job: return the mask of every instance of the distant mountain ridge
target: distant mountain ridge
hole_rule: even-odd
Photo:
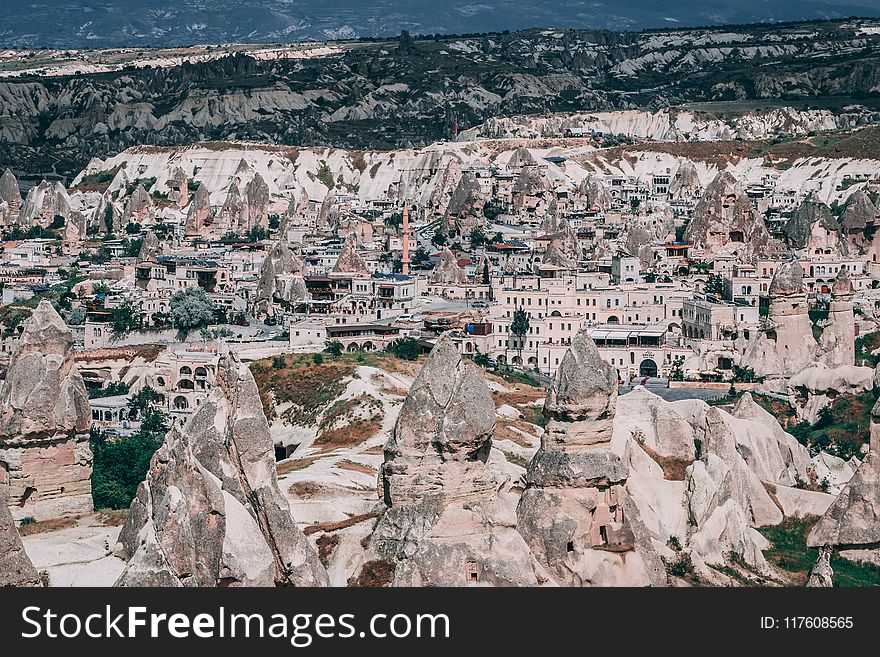
[[[441,3],[430,0],[374,0],[367,5],[359,0],[210,0],[66,0],[36,0],[26,3],[16,0],[6,1],[9,20],[0,24],[0,47],[31,48],[86,48],[189,45],[194,43],[269,42],[348,39],[392,36],[405,29],[414,34],[458,34],[523,29],[535,27],[590,29],[634,29],[830,19],[853,16],[880,17],[880,0],[806,0],[795,3],[779,0],[706,0],[697,4],[686,0],[671,0],[661,3],[645,0],[556,0],[552,2],[534,2],[530,0],[450,0]]]
[[[643,32],[535,30],[488,36],[429,38],[345,44],[324,56],[302,59],[259,60],[241,52],[209,61],[95,74],[86,72],[48,77],[36,74],[0,80],[0,170],[8,165],[20,172],[68,176],[84,167],[91,157],[104,157],[135,145],[179,146],[201,141],[247,141],[288,145],[326,146],[356,150],[404,148],[467,136],[500,137],[533,132],[540,136],[569,128],[589,128],[592,124],[529,126],[530,119],[502,120],[508,117],[648,108],[652,111],[707,103],[708,110],[693,110],[710,120],[719,113],[761,111],[784,104],[800,109],[825,110],[843,118],[837,127],[875,121],[880,102],[880,19]],[[698,138],[702,128],[658,114],[651,121],[673,122],[682,139]],[[790,132],[789,120],[780,114],[772,132]],[[644,136],[669,133],[655,126],[635,131]],[[606,129],[614,133],[633,131],[615,123]]]

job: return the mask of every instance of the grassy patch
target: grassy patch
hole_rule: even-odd
[[[806,539],[809,532],[819,519],[813,516],[804,518],[786,518],[778,525],[758,528],[758,531],[771,542],[771,546],[763,553],[768,562],[780,569],[793,575],[795,583],[804,584],[818,556],[818,550],[814,548],[807,548]]]
[[[276,470],[278,476],[279,476],[307,468],[320,458],[320,455],[316,455],[297,459],[289,459],[276,463]]]
[[[375,435],[381,427],[384,414],[382,403],[375,398],[364,393],[356,397],[336,402],[329,408],[322,419],[319,429],[319,433],[314,444],[324,449],[333,449],[358,445]]]
[[[804,584],[818,556],[818,549],[806,546],[807,535],[819,519],[814,516],[804,518],[786,518],[780,525],[764,527],[758,529],[771,543],[770,548],[764,551],[765,558],[773,565],[792,574],[795,584]],[[831,558],[831,566],[834,572],[833,580],[834,586],[849,587],[880,586],[880,568],[872,564],[857,563],[841,558],[836,552]]]
[[[880,361],[880,355],[876,355],[871,352],[880,349],[880,332],[873,332],[857,337],[855,341],[855,360],[856,364],[865,364],[871,367],[875,367]]]
[[[40,521],[36,521],[23,524],[19,527],[19,533],[22,537],[56,531],[72,527],[78,521],[78,517],[70,517],[68,518],[59,518]]]
[[[830,405],[820,411],[818,421],[812,425],[804,422],[788,427],[787,431],[793,435],[803,444],[813,450],[824,450],[847,461],[854,456],[860,456],[862,446],[868,442],[870,434],[870,413],[875,401],[873,390],[854,394],[842,394],[833,399]]]
[[[271,420],[275,415],[275,405],[289,402],[292,406],[284,413],[284,418],[289,424],[303,426],[313,425],[321,411],[339,397],[344,391],[348,382],[355,372],[355,367],[351,362],[341,359],[326,360],[320,365],[316,365],[310,355],[303,355],[276,357],[274,367],[272,359],[258,361],[252,365],[251,369],[258,387],[266,416]]]
[[[525,458],[517,453],[504,451],[502,450],[506,459],[508,462],[526,469],[528,469],[530,461]]]
[[[352,461],[347,459],[343,459],[336,463],[335,467],[339,469],[362,473],[369,475],[376,475],[378,474],[376,469],[368,465]]]

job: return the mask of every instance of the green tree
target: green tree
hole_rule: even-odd
[[[415,252],[412,258],[412,265],[416,267],[423,267],[431,262],[430,256],[426,250],[422,247],[418,247]]]
[[[327,354],[333,357],[338,357],[344,352],[344,348],[341,342],[337,340],[333,340],[328,342],[324,350]]]
[[[141,432],[164,435],[168,430],[167,420],[163,412],[159,409],[155,407],[148,407],[144,413],[141,420]]]
[[[129,298],[121,304],[111,310],[111,315],[109,323],[114,336],[120,337],[126,335],[130,332],[142,328],[143,324],[143,314],[138,305]]]
[[[470,242],[472,247],[478,247],[483,246],[489,241],[481,226],[477,226],[470,232]]]
[[[723,279],[720,275],[712,274],[707,280],[704,288],[705,294],[715,296],[722,299],[724,295],[724,284]]]
[[[246,237],[248,242],[258,242],[266,239],[267,235],[266,230],[261,226],[257,225],[254,226],[247,232]]]
[[[417,360],[421,353],[421,348],[417,340],[411,337],[403,337],[395,340],[386,347],[386,350],[401,359],[413,361]]]
[[[477,349],[473,358],[474,363],[480,366],[485,368],[490,366],[491,362],[489,356]]]
[[[529,332],[530,326],[529,316],[521,307],[514,311],[510,331],[516,337],[517,349],[520,361],[522,361],[522,351],[524,344],[524,337]]]
[[[447,237],[445,233],[439,230],[435,232],[435,233],[431,240],[431,243],[436,246],[443,246],[447,244]]]
[[[155,389],[150,386],[144,386],[136,393],[129,398],[128,405],[129,409],[138,411],[141,415],[154,406],[158,402],[159,394]]]
[[[182,331],[207,328],[214,320],[214,307],[203,287],[189,287],[174,293],[170,300],[170,312],[173,326]]]

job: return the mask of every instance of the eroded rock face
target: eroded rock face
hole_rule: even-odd
[[[7,168],[0,178],[0,205],[6,203],[6,213],[5,218],[0,212],[0,217],[5,225],[12,224],[17,218],[20,212],[22,205],[22,197],[18,182],[12,171]]]
[[[877,209],[866,192],[863,190],[856,190],[847,201],[840,219],[840,224],[847,233],[864,230],[868,224],[873,224],[877,213]]]
[[[610,206],[611,202],[611,196],[603,182],[594,176],[588,175],[578,186],[578,193],[583,196],[586,204],[591,209],[603,210]]]
[[[211,221],[211,210],[209,194],[207,188],[203,183],[196,190],[187,212],[185,228],[185,235],[190,236],[199,235],[202,231]],[[229,220],[232,221],[232,215],[236,213],[241,214],[240,206],[236,206],[235,195],[230,192],[232,200],[228,207],[225,204],[224,209],[229,211]]]
[[[813,547],[831,546],[845,549],[862,548],[876,550],[880,539],[880,452],[880,400],[871,411],[871,426],[870,449],[864,460],[835,500],[811,531],[807,538],[807,545]]]
[[[352,273],[364,275],[368,275],[369,273],[363,260],[357,251],[357,239],[351,234],[345,241],[338,257],[332,269],[333,272],[340,273]]]
[[[73,210],[70,214],[65,225],[62,238],[64,243],[69,246],[79,245],[85,240],[87,232],[87,221],[85,216],[81,212]]]
[[[268,220],[270,195],[270,191],[268,185],[259,173],[255,173],[254,176],[245,188],[246,210],[246,224],[243,230],[249,230],[256,227],[260,227],[265,230],[268,229]]]
[[[117,554],[129,561],[116,586],[270,586],[274,585],[325,586],[330,581],[315,551],[292,519],[288,503],[278,487],[273,452],[273,445],[257,388],[250,371],[232,355],[224,355],[219,361],[216,389],[182,427],[173,427],[152,460],[146,480],[140,486],[117,544]]]
[[[728,171],[722,171],[710,183],[694,209],[694,214],[685,231],[685,239],[693,242],[697,248],[705,249],[711,253],[716,253],[721,251],[734,252],[747,261],[767,248],[770,238],[762,217],[754,212],[748,197],[734,176]]]
[[[540,447],[526,473],[526,487],[517,506],[518,530],[539,560],[559,584],[567,586],[594,586],[613,585],[658,586],[666,582],[664,567],[640,518],[638,508],[628,496],[625,487],[628,472],[625,462],[612,452],[610,444],[617,393],[616,371],[602,359],[590,337],[583,332],[578,334],[563,359],[547,394],[544,407],[546,424]]]
[[[223,230],[238,230],[246,225],[247,221],[246,208],[245,200],[237,183],[233,181],[229,188],[226,199],[218,215],[218,227]]]
[[[302,277],[303,263],[291,250],[286,239],[277,241],[267,255],[262,266],[256,294],[255,314],[262,316],[270,313],[273,301],[293,302],[305,300],[307,296],[304,281]]]
[[[444,248],[434,268],[431,273],[430,282],[436,284],[462,284],[467,282],[467,277],[463,269],[458,266],[457,261],[454,255],[448,248]]]
[[[25,227],[31,227],[36,225],[47,227],[52,224],[56,216],[60,216],[67,221],[71,210],[68,195],[64,187],[60,183],[52,184],[44,179],[40,184],[30,189],[18,217],[17,223]]]
[[[138,258],[141,261],[154,261],[161,252],[161,246],[157,235],[152,231],[147,231],[144,237],[139,251]]]
[[[123,224],[127,225],[131,223],[142,225],[154,223],[155,219],[155,207],[151,197],[142,185],[138,184],[131,195],[126,202],[123,214]]]
[[[441,337],[409,391],[392,434],[385,447],[385,460],[379,476],[379,493],[387,508],[375,530],[367,559],[374,555],[394,565],[393,586],[431,585],[436,586],[492,585],[535,586],[549,580],[515,529],[515,497],[502,490],[504,485],[487,465],[495,423],[495,407],[490,391],[474,365],[462,359],[448,335]]]
[[[828,205],[820,201],[814,194],[803,200],[783,228],[783,232],[789,243],[795,249],[832,248],[837,253],[846,251],[841,240],[841,228]]]
[[[16,518],[32,516],[39,520],[85,513],[92,511],[91,482],[92,454],[89,445],[91,418],[86,387],[74,361],[73,336],[49,301],[43,299],[28,321],[8,369],[5,382],[0,390],[0,471],[6,472],[4,485],[12,512]]]
[[[688,544],[706,565],[723,565],[735,554],[761,573],[768,574],[770,569],[761,551],[765,541],[752,527],[780,523],[783,514],[770,497],[759,478],[738,452],[735,427],[729,422],[729,416],[716,408],[711,408],[707,414],[700,437],[702,442],[700,458],[686,469],[688,528]]]
[[[832,297],[829,307],[828,322],[824,328],[819,340],[819,352],[821,361],[830,367],[853,366],[855,362],[855,322],[853,308],[853,297],[854,293],[852,283],[845,267],[841,267],[832,287]]]
[[[464,172],[461,178],[450,198],[443,221],[447,233],[454,228],[458,235],[467,236],[476,226],[486,223],[482,212],[485,202],[479,182],[474,174],[470,172]]]
[[[821,547],[819,553],[817,560],[811,570],[806,586],[809,587],[833,587],[833,570],[830,563],[833,550],[829,547]]]
[[[803,370],[817,359],[818,347],[812,332],[812,324],[809,317],[806,296],[803,290],[803,271],[799,262],[793,260],[780,265],[774,275],[769,288],[770,302],[766,326],[752,337],[743,354],[740,366],[752,368],[758,375],[770,378],[788,378]]]
[[[683,160],[670,182],[669,189],[670,196],[675,199],[690,198],[696,196],[702,188],[695,165],[691,160]]]
[[[7,500],[2,480],[0,483],[0,587],[19,587],[36,586],[40,584],[38,574],[24,548],[14,520],[7,505]]]
[[[185,208],[189,200],[189,190],[188,179],[185,172],[179,167],[174,167],[166,184],[170,190],[169,195],[169,200],[175,203],[178,208]]]

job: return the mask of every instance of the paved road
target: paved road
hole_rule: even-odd
[[[654,380],[650,380],[645,387],[651,392],[657,395],[667,401],[675,401],[685,399],[710,399],[724,396],[727,390],[707,389],[675,388],[670,388],[666,387],[665,382],[661,385],[657,384]],[[623,384],[619,386],[619,394],[623,395],[632,391],[633,387],[628,384]],[[638,385],[639,380],[635,380],[634,384]]]

